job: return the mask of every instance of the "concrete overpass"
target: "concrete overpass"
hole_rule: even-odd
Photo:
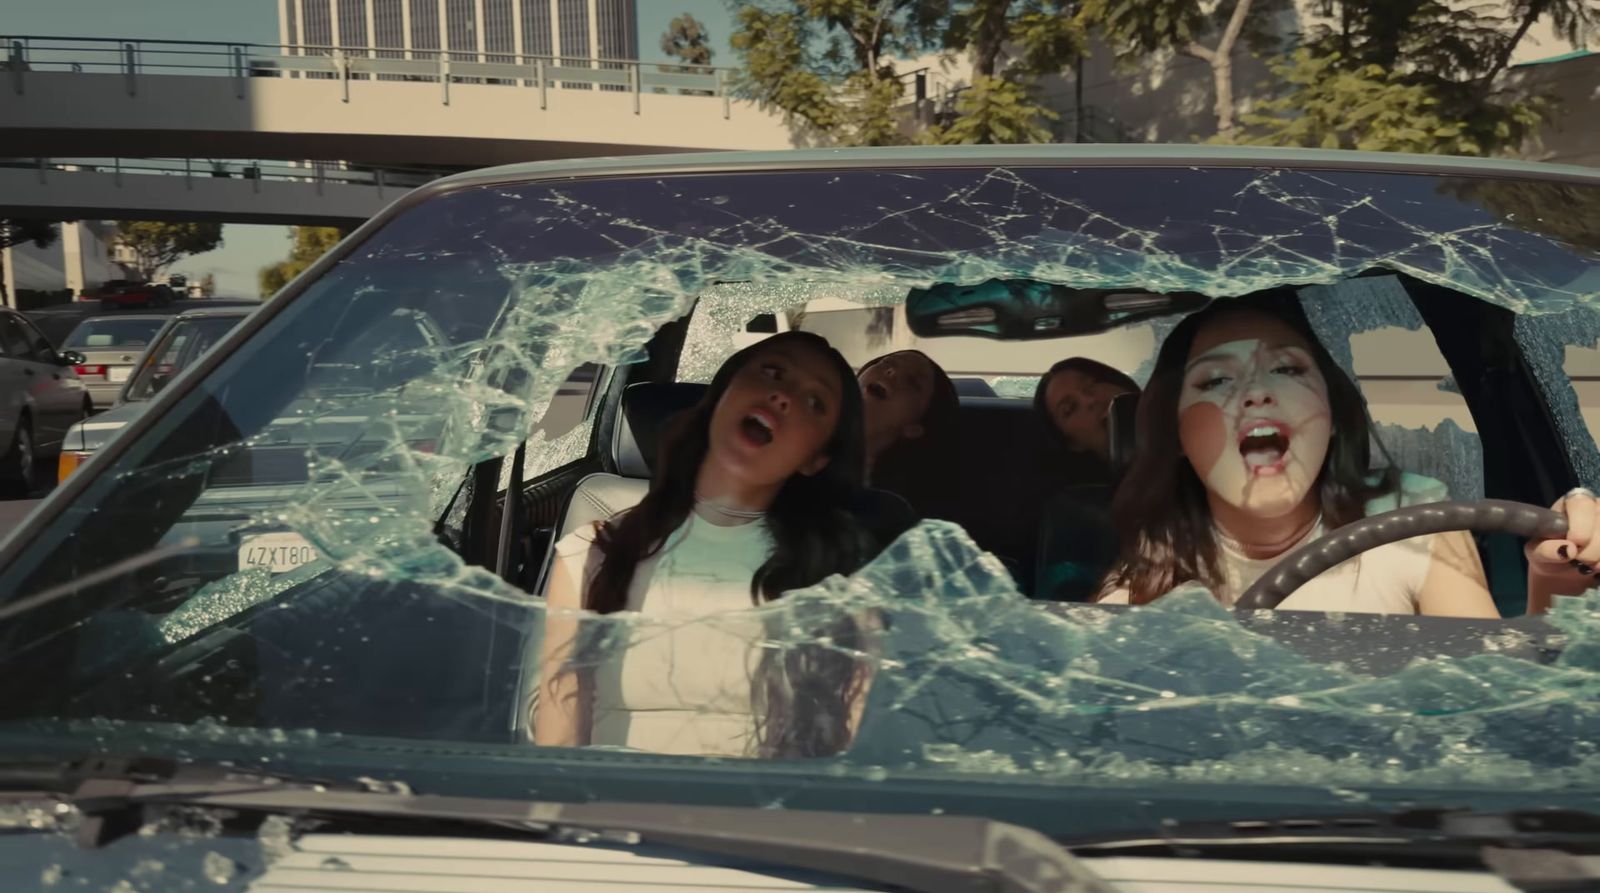
[[[4,37],[6,61],[0,74],[0,143],[9,157],[120,156],[301,159],[326,157],[373,164],[473,167],[528,160],[703,150],[788,148],[801,142],[779,116],[732,96],[728,70],[663,71],[661,66],[626,60],[608,62],[436,52],[429,58],[388,58],[403,51],[368,47],[306,50],[306,55],[247,44]]]
[[[434,177],[431,173],[407,170],[355,170],[296,167],[259,162],[222,164],[185,160],[148,160],[101,159],[86,161],[38,160],[0,162],[0,217],[58,220],[103,219],[190,220],[264,224],[354,226],[416,186]]]

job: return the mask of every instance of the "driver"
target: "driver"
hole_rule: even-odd
[[[1372,472],[1371,447],[1383,452],[1358,389],[1317,340],[1296,299],[1273,296],[1222,301],[1182,321],[1164,342],[1138,412],[1139,449],[1112,504],[1122,550],[1102,586],[1101,602],[1143,605],[1184,584],[1202,584],[1229,606],[1285,553],[1369,514],[1447,497],[1439,481],[1399,473],[1390,462]],[[1474,543],[1467,532],[1446,532],[1372,548],[1304,584],[1279,605],[1285,609],[1498,617]],[[1544,612],[1555,594],[1580,594],[1594,584],[1600,555],[1595,498],[1578,489],[1553,506],[1569,518],[1568,538],[1529,543],[1529,613]]]

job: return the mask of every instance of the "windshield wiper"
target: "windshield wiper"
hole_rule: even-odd
[[[1185,822],[1162,827],[1160,834],[1114,835],[1075,838],[1064,843],[1069,850],[1081,857],[1174,857],[1363,864],[1491,871],[1519,889],[1547,891],[1600,890],[1600,814],[1581,810],[1539,809],[1484,813],[1463,809],[1412,809],[1403,811],[1214,822]]]
[[[77,838],[85,846],[102,846],[142,825],[144,808],[176,805],[311,818],[324,821],[378,820],[424,830],[442,825],[526,834],[567,843],[595,838],[609,844],[666,846],[886,884],[913,891],[979,893],[1112,893],[1112,888],[1044,834],[1020,826],[971,817],[849,813],[654,804],[601,803],[575,804],[414,794],[402,784],[366,780],[336,784],[202,765],[180,765],[164,760],[126,760],[87,765],[37,764],[19,772],[0,766],[0,791],[26,785],[33,796],[49,792],[81,813]]]

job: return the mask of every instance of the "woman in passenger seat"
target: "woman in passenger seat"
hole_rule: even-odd
[[[1073,357],[1056,362],[1039,380],[1033,401],[1034,408],[1047,422],[1049,430],[1059,435],[1069,450],[1094,456],[1103,464],[1109,459],[1108,416],[1112,399],[1127,394],[1139,394],[1140,388],[1133,379],[1113,367],[1085,357]]]
[[[861,395],[848,362],[820,336],[791,331],[764,340],[733,355],[717,372],[703,401],[676,419],[663,444],[647,494],[636,507],[557,542],[546,598],[548,611],[541,657],[541,690],[534,711],[534,741],[548,746],[612,745],[665,753],[729,755],[830,753],[847,746],[866,681],[853,662],[840,654],[860,628],[845,621],[830,649],[804,656],[806,679],[785,677],[770,649],[759,649],[764,622],[751,608],[834,574],[854,572],[870,555],[873,543],[850,509],[863,487],[865,444]],[[644,626],[607,625],[635,635],[625,650],[614,641],[599,657],[580,638],[579,608],[605,615],[627,612],[645,619]]]
[[[873,486],[898,494],[924,515],[937,511],[933,500],[949,482],[942,477],[950,472],[950,442],[959,419],[960,405],[955,387],[945,370],[919,350],[901,350],[872,359],[856,373],[864,403],[868,476]]]
[[[1121,553],[1102,587],[1101,602],[1144,604],[1186,584],[1203,585],[1228,606],[1286,553],[1347,523],[1400,506],[1447,499],[1443,484],[1387,466],[1373,470],[1369,445],[1378,443],[1361,394],[1316,338],[1295,297],[1278,295],[1220,301],[1181,322],[1163,344],[1138,412],[1139,451],[1113,501],[1113,516],[1121,541]],[[1280,604],[1283,609],[1498,617],[1471,534],[1452,532],[1414,538],[1371,549],[1308,582]],[[1554,594],[1580,594],[1593,584],[1600,557],[1595,498],[1576,490],[1554,506],[1570,518],[1567,538],[1529,543],[1529,612],[1543,612]]]

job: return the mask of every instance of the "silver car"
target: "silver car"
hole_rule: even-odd
[[[112,408],[92,418],[86,418],[73,425],[67,432],[58,462],[58,479],[62,481],[120,430],[144,411],[149,401],[177,375],[207,351],[249,314],[251,309],[192,310],[163,320],[167,324],[154,335],[149,346],[137,360],[135,373],[120,385]],[[97,320],[87,320],[79,329],[86,327]]]
[[[39,459],[53,455],[59,449],[66,429],[92,412],[89,396],[72,367],[84,358],[73,351],[57,352],[47,339],[19,313],[0,309],[0,422],[0,486],[7,496],[24,496],[37,484]]]
[[[82,354],[85,360],[76,366],[76,372],[87,388],[96,410],[112,406],[131,374],[137,360],[171,317],[167,315],[96,316],[84,320],[65,338],[64,347]]]

